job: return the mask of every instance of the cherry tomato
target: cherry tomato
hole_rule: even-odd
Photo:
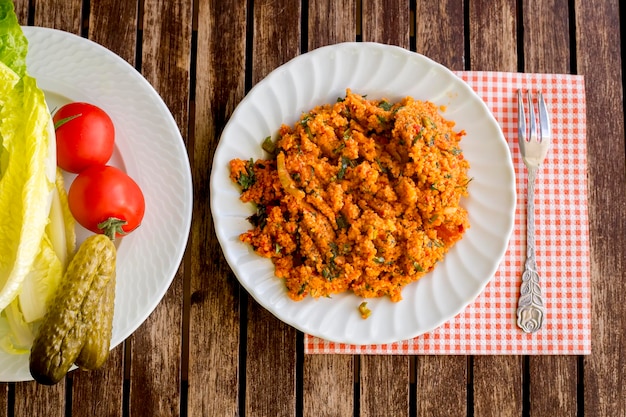
[[[105,111],[92,104],[80,102],[74,102],[63,106],[56,111],[53,117],[55,128],[57,147],[57,165],[67,172],[78,173],[92,165],[102,165],[108,162],[114,150],[115,129],[112,121]]]
[[[68,194],[68,202],[70,210],[78,223],[87,229],[95,233],[103,233],[112,238],[121,236],[132,231],[139,226],[143,218],[145,210],[145,201],[142,191],[136,182],[124,172],[115,167],[107,165],[94,165],[84,170],[75,178],[70,186]]]

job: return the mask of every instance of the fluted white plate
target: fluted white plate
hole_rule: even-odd
[[[118,240],[117,272],[115,309],[111,348],[117,346],[141,325],[158,304],[169,287],[182,259],[190,228],[192,204],[192,186],[189,162],[184,143],[174,119],[159,95],[152,87],[131,65],[109,50],[91,41],[62,31],[36,27],[22,27],[29,42],[27,68],[45,94],[50,110],[72,101],[86,101],[101,107],[112,117],[116,130],[116,149],[110,163],[124,169],[140,186],[145,196],[146,210],[142,224],[136,231]],[[32,379],[28,369],[28,355],[9,355],[0,349],[0,381],[20,381]],[[80,240],[88,233],[80,227],[77,231]],[[67,187],[73,178],[68,175],[66,179]]]
[[[514,222],[515,196],[514,171],[509,149],[500,127],[484,103],[467,84],[443,66],[423,56],[398,47],[369,43],[344,43],[321,48],[297,57],[275,70],[253,88],[237,107],[224,130],[214,156],[211,179],[211,204],[216,232],[227,261],[243,286],[259,303],[283,321],[302,331],[331,341],[355,344],[380,344],[408,339],[432,330],[455,316],[474,300],[492,278],[505,253]],[[473,179],[469,187],[469,197],[462,200],[469,213],[470,229],[430,274],[404,288],[402,301],[394,303],[387,298],[367,299],[372,315],[366,320],[361,318],[357,308],[363,299],[348,293],[315,300],[311,298],[298,302],[289,300],[283,281],[275,277],[273,263],[255,254],[249,246],[240,242],[238,236],[251,227],[246,219],[255,211],[251,204],[244,204],[239,200],[240,189],[229,180],[228,162],[233,158],[254,159],[266,157],[260,145],[266,136],[275,136],[281,124],[293,125],[303,113],[322,103],[331,103],[344,96],[346,87],[371,99],[385,98],[395,101],[408,96],[446,106],[445,117],[456,122],[456,128],[467,132],[460,145],[471,166],[469,174]]]

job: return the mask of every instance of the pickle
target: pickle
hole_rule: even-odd
[[[89,237],[82,243],[69,265],[67,270],[48,309],[33,343],[30,356],[30,373],[37,382],[48,385],[55,384],[63,378],[74,363],[84,346],[89,332],[90,316],[96,312],[105,289],[115,273],[116,248],[109,238],[100,234]]]
[[[85,370],[94,370],[99,368],[103,365],[107,358],[110,350],[110,344],[112,333],[112,328],[114,311],[115,291],[115,272],[114,272],[94,313],[90,315],[87,321],[88,329],[85,343],[80,353],[75,362],[78,367]]]

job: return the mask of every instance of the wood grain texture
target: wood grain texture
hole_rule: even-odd
[[[8,394],[9,387],[8,383],[0,383],[0,417],[3,417],[8,416]]]
[[[29,0],[14,0],[14,8],[18,21],[22,25],[26,25],[28,21],[29,4]]]
[[[468,375],[467,356],[421,356],[417,358],[416,403],[418,416],[430,416],[434,417],[461,416],[468,415],[467,393]]]
[[[134,67],[135,61],[138,24],[138,8],[136,3],[125,0],[108,0],[106,1],[94,1],[90,2],[90,11],[88,21],[88,37],[92,40],[112,51],[124,59]]]
[[[384,410],[385,415],[397,417],[409,416],[410,396],[410,362],[408,356],[393,356],[375,355],[367,356],[363,355],[360,359],[360,417],[379,417]]]
[[[34,21],[35,26],[49,27],[80,35],[81,31],[81,22],[82,0],[49,0],[36,2]]]
[[[524,72],[561,73],[570,73],[570,52],[569,45],[570,41],[569,2],[565,0],[540,0],[523,2],[523,9],[522,25],[524,68]]]
[[[244,96],[245,81],[246,1],[231,1],[216,0],[199,2],[197,30],[197,55],[195,77],[195,98],[191,110],[194,131],[190,132],[191,163],[193,172],[194,202],[194,218],[191,231],[191,269],[189,319],[188,416],[218,415],[223,416],[236,416],[238,411],[238,397],[243,392],[239,389],[240,309],[239,299],[240,287],[223,256],[219,245],[215,239],[210,208],[208,204],[210,197],[209,184],[213,154],[223,127],[237,104]]]
[[[569,5],[567,0],[541,0],[523,3],[522,31],[523,41],[523,63],[525,72],[557,73],[570,73]],[[529,396],[532,400],[529,405],[531,415],[548,415],[557,408],[562,415],[576,415],[578,406],[577,390],[578,374],[577,356],[532,356],[528,358]]]
[[[309,5],[307,29],[308,27],[308,50],[331,44],[356,40],[356,18],[357,4],[356,0],[338,2],[331,0],[310,0]]]
[[[24,382],[15,384],[15,404],[13,412],[15,417],[52,416],[63,416],[65,412],[66,386],[65,380],[61,380],[58,384],[51,386],[47,386],[41,385],[35,382]]]
[[[122,415],[123,409],[124,353],[124,345],[122,344],[112,350],[102,368],[94,371],[76,371],[71,374],[72,382],[71,408],[73,417],[112,416]]]
[[[464,45],[464,0],[443,0],[439,2],[435,2],[428,0],[416,0],[415,25],[416,51],[444,65],[453,70],[465,70]]]
[[[340,417],[352,415],[354,408],[354,358],[350,355],[306,355],[304,359],[303,372],[303,417],[314,417],[333,416]],[[352,41],[356,40],[356,13],[357,1],[335,2],[331,0],[310,0],[309,4],[308,17],[308,44],[309,50],[322,46],[341,42]]]
[[[474,356],[473,385],[474,416],[478,417],[489,416],[497,417],[522,416],[522,356]]]
[[[410,378],[410,361],[408,356],[360,356],[360,374],[359,378],[360,388],[359,398],[360,402],[359,408],[361,416],[380,416],[380,410],[385,410],[386,414],[399,417],[408,415],[410,406],[409,384]],[[400,46],[408,49],[410,42],[410,10],[409,3],[404,1],[395,1],[363,0],[361,4],[362,16],[362,41],[371,41]]]
[[[419,356],[416,362],[416,399],[417,415],[432,416],[456,416],[467,415],[468,359],[464,356]],[[453,70],[464,70],[464,5],[462,0],[446,0],[438,2],[419,0],[416,2],[415,23],[416,51],[421,53]]]
[[[144,323],[129,339],[131,344],[130,397],[129,406],[131,415],[175,416],[180,414],[181,370],[182,344],[183,278],[184,269],[182,264],[169,289],[160,303]],[[192,1],[171,2],[156,0],[148,0],[143,3],[143,38],[141,60],[141,72],[161,96],[171,112],[180,130],[184,140],[187,140],[189,94],[190,56],[192,25]]]
[[[288,417],[296,415],[296,333],[295,329],[280,321],[270,313],[250,299],[246,368],[245,415],[262,417],[267,416]]]
[[[468,14],[469,47],[470,55],[469,70],[515,71],[517,67],[517,45],[516,2],[512,0],[494,2],[483,0],[470,0]],[[473,407],[475,416],[522,416],[523,402],[523,377],[522,356],[476,356],[473,360],[472,378],[473,390]]]
[[[592,354],[584,358],[584,413],[588,416],[626,416],[626,398],[623,393],[626,386],[626,282],[626,265],[624,255],[626,251],[626,194],[624,188],[626,177],[623,89],[623,66],[619,33],[620,22],[618,13],[619,1],[591,2],[577,0],[575,4],[576,28],[576,61],[578,73],[585,76],[587,112],[587,134],[589,193],[589,210],[591,254],[592,328]]]
[[[248,306],[245,409],[245,416],[291,416],[295,414],[296,330],[279,320],[248,296]],[[254,2],[253,15],[255,21],[253,32],[251,81],[253,85],[262,79],[271,71],[300,53],[300,28],[301,12],[300,3],[287,0],[264,0]]]
[[[517,71],[517,47],[516,0],[504,0],[496,2],[489,0],[469,0],[469,38],[470,43],[469,48],[470,62],[465,64],[471,67],[467,69],[478,71],[482,70]]]
[[[303,417],[342,417],[352,415],[354,410],[354,360],[352,355],[306,355],[304,359],[303,374]]]
[[[361,17],[362,36],[362,41],[376,42],[400,46],[408,49],[410,45],[410,7],[409,2],[401,0],[361,0],[362,19]]]

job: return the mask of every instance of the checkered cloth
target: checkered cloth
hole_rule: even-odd
[[[515,216],[515,226],[508,250],[494,277],[474,302],[458,315],[437,329],[410,340],[384,345],[355,346],[329,342],[309,335],[305,335],[305,353],[385,354],[460,354],[464,355],[487,354],[589,354],[591,350],[590,256],[589,249],[587,201],[586,125],[584,80],[582,76],[555,74],[534,74],[468,71],[458,73],[483,99],[499,123],[510,146],[516,173],[517,205]],[[542,90],[552,117],[553,143],[546,160],[538,174],[535,199],[536,209],[536,252],[546,312],[543,328],[534,334],[525,334],[516,325],[516,309],[526,249],[526,207],[527,173],[519,153],[517,138],[517,89]]]

